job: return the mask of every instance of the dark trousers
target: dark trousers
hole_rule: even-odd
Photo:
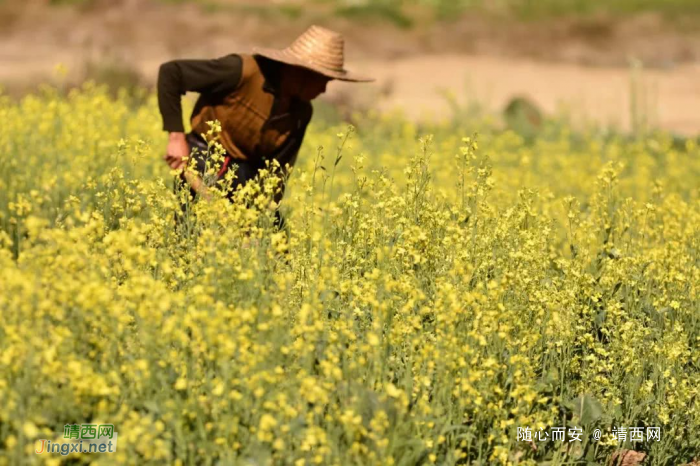
[[[236,168],[235,172],[236,176],[226,194],[229,201],[233,202],[233,195],[236,190],[255,178],[260,169],[264,167],[261,163],[257,163],[232,159],[229,154],[225,154],[224,162],[221,168],[216,175],[216,183],[220,182],[233,167],[235,163]],[[201,136],[195,132],[191,132],[186,135],[186,139],[192,150],[198,148],[197,154],[192,154],[196,164],[196,171],[203,178],[209,159],[207,144]],[[197,199],[197,194],[195,190],[191,188],[185,179],[184,173],[174,179],[174,191],[177,196],[183,189],[188,190],[192,199]],[[273,224],[277,229],[282,230],[286,227],[285,221],[278,208],[274,212],[275,219]],[[181,203],[181,213],[176,213],[176,224],[182,224],[188,213],[188,203]]]

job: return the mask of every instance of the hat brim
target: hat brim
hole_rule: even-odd
[[[338,71],[325,68],[308,61],[300,59],[288,52],[281,50],[255,47],[253,50],[253,55],[258,55],[276,61],[284,63],[289,65],[302,67],[316,72],[332,79],[350,82],[370,82],[375,81],[375,79],[353,73],[347,70],[342,70]]]

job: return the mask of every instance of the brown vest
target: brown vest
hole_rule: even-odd
[[[208,121],[219,120],[222,130],[219,141],[233,159],[251,161],[255,162],[276,157],[276,153],[284,148],[284,144],[293,133],[302,135],[311,118],[312,108],[309,102],[293,101],[287,111],[282,112],[275,109],[275,95],[265,88],[266,79],[257,61],[252,55],[240,54],[242,61],[242,76],[235,90],[226,96],[201,96],[191,120],[192,130],[202,135],[209,130]],[[281,165],[287,162],[292,166],[296,159],[296,150],[283,150]]]

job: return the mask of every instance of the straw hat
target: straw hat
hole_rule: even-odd
[[[258,55],[290,65],[303,67],[319,73],[333,79],[355,82],[367,82],[375,80],[354,74],[344,68],[344,40],[341,34],[318,26],[311,26],[288,47],[282,50],[255,47],[253,51],[254,55]]]

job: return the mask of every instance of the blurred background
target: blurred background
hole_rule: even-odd
[[[333,82],[322,103],[347,118],[358,118],[369,110],[398,110],[414,120],[457,117],[467,111],[507,118],[514,112],[524,113],[530,123],[537,124],[542,115],[562,115],[577,125],[605,125],[627,131],[647,127],[662,128],[680,135],[698,135],[700,117],[700,0],[209,0],[0,0],[0,84],[10,96],[22,96],[46,82],[70,87],[91,79],[106,84],[112,89],[154,87],[159,63],[176,58],[211,58],[234,52],[249,52],[254,45],[285,47],[310,24],[319,24],[345,34],[348,68],[377,77],[377,82],[363,87]]]

